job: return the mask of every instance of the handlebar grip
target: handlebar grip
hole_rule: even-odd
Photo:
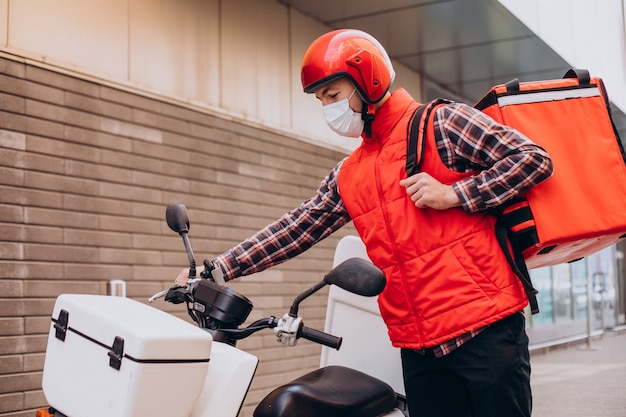
[[[339,350],[341,346],[342,342],[342,338],[311,328],[302,325],[299,332],[299,336],[316,343],[320,344]]]

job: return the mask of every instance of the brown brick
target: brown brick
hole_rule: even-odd
[[[132,108],[126,106],[100,100],[98,97],[88,96],[82,94],[78,94],[66,91],[64,103],[68,108],[75,109],[97,115],[105,116],[114,119],[124,120],[129,122],[133,120]]]
[[[4,79],[2,84],[5,91],[22,97],[40,100],[51,103],[63,103],[63,92],[55,88],[32,82],[26,79],[12,78],[8,78],[0,75]]]
[[[97,280],[126,279],[133,276],[134,266],[124,265],[110,265],[88,264],[64,264],[64,277],[69,280],[83,280],[92,281]],[[106,293],[103,287],[102,294]]]
[[[154,128],[109,118],[102,117],[99,121],[99,129],[105,132],[112,134],[135,139],[139,139],[147,142],[162,143],[162,132],[159,130]]]
[[[188,133],[189,128],[189,124],[186,120],[182,120],[157,113],[145,111],[141,109],[133,109],[132,113],[134,122],[140,125],[151,126],[166,131],[171,131],[185,134]]]
[[[99,262],[102,263],[120,264],[141,265],[159,265],[161,260],[160,252],[156,251],[147,251],[120,249],[100,248],[99,253]]]
[[[13,131],[21,132],[22,134],[26,133],[25,131],[28,121],[27,117],[19,114],[9,113],[0,111],[0,127],[2,130]]]
[[[12,242],[0,242],[0,259],[24,259],[24,246],[22,243]]]
[[[179,257],[179,262],[173,263],[174,266],[148,265],[144,265],[132,268],[132,275],[126,275],[134,280],[147,281],[161,281],[171,283],[181,270],[189,265],[186,255],[182,251]]]
[[[99,217],[100,227],[101,230],[105,230],[152,234],[160,234],[162,227],[160,223],[151,219],[134,218],[126,217],[119,217],[103,215]]]
[[[71,245],[105,247],[128,248],[133,246],[132,241],[133,239],[131,235],[126,233],[117,233],[89,230],[73,229],[69,229],[64,231],[64,243]]]
[[[55,155],[47,155],[36,153],[29,153],[31,152],[23,154],[23,167],[29,170],[34,170],[42,172],[55,173],[62,174],[64,170],[65,161]]]
[[[23,283],[24,289],[24,297],[33,298],[43,298],[64,293],[75,293],[98,294],[100,289],[100,284],[93,281],[71,281],[41,280],[31,279],[33,280],[28,280]]]
[[[27,142],[27,150],[35,150],[40,153],[44,153],[58,157],[94,162],[99,162],[100,158],[100,153],[98,149],[91,146],[87,146],[64,141],[62,140],[52,139],[33,135],[29,135]]]
[[[18,113],[23,114],[25,111],[25,99],[21,97],[4,93],[0,93],[0,110],[6,111],[14,113]]]
[[[0,413],[8,413],[21,410],[24,408],[24,396],[22,392],[17,392],[19,393],[0,394]],[[14,417],[18,415],[13,413],[10,416]],[[8,415],[10,414],[1,414],[4,415]],[[1,393],[1,387],[0,390]]]
[[[13,278],[11,273],[3,273],[0,279],[0,294],[2,294],[2,297],[13,298],[22,297],[24,293],[24,282],[19,280],[11,279],[7,278]],[[9,269],[8,264],[4,263],[0,263],[0,267],[7,270]]]
[[[24,407],[27,409],[36,409],[46,407],[48,406],[48,404],[42,390],[38,389],[40,390],[36,390],[24,392]],[[33,411],[30,411],[30,414],[25,415],[24,417],[33,417]]]
[[[7,336],[24,335],[24,321],[21,317],[1,318],[0,316],[0,336]]]
[[[157,100],[155,100],[135,94],[106,86],[100,86],[100,98],[109,102],[121,104],[134,108],[140,108],[158,113],[162,111],[163,104]]]
[[[181,177],[186,179],[191,183],[199,182],[206,185],[208,183],[216,181],[216,171],[210,166],[204,167],[205,160],[202,165],[186,163],[184,164],[164,161],[162,165],[161,173],[169,178],[174,177]]]
[[[3,290],[7,292],[10,297],[12,293],[19,297],[22,293],[12,292],[17,291],[14,287],[22,281],[16,281],[16,279],[23,278],[26,276],[26,266],[20,261],[12,260],[6,261],[0,260],[0,293],[3,293]]]
[[[36,100],[26,100],[26,114],[37,118],[59,122],[66,124],[79,126],[91,129],[97,130],[100,124],[100,119],[98,116],[81,111],[71,109],[67,107],[57,105],[43,102]]]
[[[25,317],[24,330],[26,335],[39,335],[47,333],[49,330],[51,321],[50,318],[50,314],[39,317]],[[47,297],[51,294],[46,294]]]
[[[24,97],[25,95],[24,93],[29,83],[21,77],[17,78],[10,75],[0,74],[0,84],[3,85],[3,92],[11,94],[20,97]]]
[[[158,203],[162,201],[162,191],[155,189],[150,189],[138,186],[110,183],[101,183],[99,189],[99,195],[106,197],[123,199],[131,201],[138,201]]]
[[[98,250],[95,248],[76,246],[45,245],[47,244],[24,244],[24,260],[38,261],[61,262],[87,262],[94,263],[98,262]]]
[[[10,414],[11,417],[32,417],[32,416],[35,411],[33,410],[23,410],[25,411],[17,412],[17,411]],[[239,417],[243,417],[245,416],[241,416]]]
[[[57,122],[34,118],[28,117],[26,121],[24,128],[24,132],[35,136],[57,138],[62,138],[63,136],[64,128],[62,124]]]
[[[28,224],[51,225],[59,227],[69,227],[84,228],[88,229],[93,227],[98,224],[98,217],[92,214],[76,212],[70,212],[62,210],[58,210],[41,208],[27,208],[25,211],[25,220]]]
[[[25,176],[23,171],[18,169],[8,168],[0,166],[0,183],[4,185],[15,186],[24,186],[24,178]]]
[[[16,204],[23,206],[33,206],[58,208],[62,207],[62,197],[59,193],[55,193],[38,190],[28,189],[21,187],[6,187],[0,186],[0,202]]]
[[[0,278],[14,280],[14,279],[37,278],[55,279],[63,277],[63,265],[58,264],[27,262],[16,260],[10,260],[8,261],[0,261]],[[12,281],[15,286],[20,282]],[[4,281],[0,281],[1,284]]]
[[[116,150],[122,152],[131,152],[133,140],[128,138],[124,138],[99,131],[93,131],[74,126],[66,126],[65,128],[64,139],[70,142],[80,143],[97,147]]]
[[[24,355],[10,355],[8,356],[2,356],[0,363],[0,374],[12,374],[24,371]]]
[[[45,359],[45,352],[40,352],[42,353],[38,353],[28,354],[22,355],[23,359],[24,367],[24,371],[27,372],[39,371],[43,370],[44,363]],[[48,329],[50,326],[51,321],[48,317]],[[48,330],[46,328],[46,333]]]
[[[161,236],[145,235],[138,235],[136,234],[132,236],[132,247],[138,249],[163,250],[184,250],[184,247],[181,238],[176,235],[172,231],[172,235],[160,237]]]
[[[163,131],[163,145],[168,146],[179,149],[184,149],[189,151],[202,152],[199,148],[203,142],[203,140],[192,136],[188,134],[181,134],[180,132],[172,131]]]
[[[25,73],[25,78],[38,83],[57,88],[61,90],[67,90],[91,96],[98,96],[99,92],[99,86],[92,82],[83,80],[56,72],[54,71],[34,66],[27,66]]]
[[[63,200],[63,208],[69,211],[74,212],[94,213],[95,214],[127,215],[131,212],[133,203],[127,201],[123,201],[107,198],[102,198],[90,196],[71,195],[67,194],[62,196]],[[92,223],[92,227],[96,227],[97,223]]]
[[[41,380],[42,376],[41,372],[34,372],[32,373],[24,373],[18,374],[0,375],[0,394],[21,391],[32,390],[41,388]]]
[[[87,179],[74,178],[67,176],[63,176],[51,174],[46,174],[35,172],[27,172],[25,179],[25,186],[35,188],[43,188],[47,190],[53,190],[61,192],[70,192],[78,194],[91,195],[97,195],[99,190],[99,184],[95,181]]]
[[[19,225],[22,233],[22,240],[25,242],[46,243],[53,244],[58,244],[63,242],[63,234],[61,228],[53,227],[47,227],[23,225]]]
[[[153,219],[160,222],[161,226],[165,226],[165,221],[166,205],[161,203],[153,204],[145,204],[141,202],[133,202],[132,207],[131,214],[136,217],[140,218],[149,219]],[[165,228],[163,227],[160,229],[165,230]]]
[[[171,117],[188,121],[192,125],[198,123],[206,123],[210,124],[213,116],[209,115],[202,111],[185,106],[181,106],[171,103],[163,102],[157,112],[161,114],[167,115]]]
[[[23,62],[20,62],[4,58],[0,58],[0,74],[4,74],[10,76],[18,78],[25,78],[27,64],[26,66]]]
[[[188,179],[180,178],[175,178],[153,173],[139,172],[135,172],[133,175],[133,184],[141,187],[145,187],[155,189],[171,190],[184,193],[188,193],[190,188],[190,182]]]
[[[108,181],[120,183],[130,183],[133,178],[133,174],[132,170],[115,167],[100,165],[89,162],[71,161],[66,161],[65,168],[65,174],[74,177],[88,178],[103,181]]]
[[[0,161],[3,165],[12,166],[18,166],[13,159],[22,154],[17,151],[24,151],[26,147],[26,135],[22,133],[5,130],[0,130],[0,147],[4,148],[1,156],[0,157]],[[11,148],[11,151],[6,150]]]
[[[145,157],[141,154],[132,154],[106,150],[102,150],[102,156],[101,163],[107,165],[130,168],[128,169],[136,169],[140,166],[143,170],[147,170],[153,172],[161,172],[162,168],[162,161],[160,161]],[[136,144],[135,140],[132,144]]]
[[[183,163],[188,163],[190,159],[190,154],[188,150],[178,149],[174,147],[170,147],[164,146],[160,143],[142,143],[137,145],[141,147],[141,153],[146,156],[157,159],[168,161],[175,161]]]
[[[35,335],[37,336],[12,336],[0,338],[0,356],[5,355],[12,355],[25,353],[42,352],[44,351],[47,343],[47,335],[43,336]]]

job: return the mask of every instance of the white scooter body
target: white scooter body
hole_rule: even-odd
[[[240,410],[253,378],[258,364],[258,358],[250,354],[228,344],[213,341],[210,360],[204,387],[189,417],[236,417]]]

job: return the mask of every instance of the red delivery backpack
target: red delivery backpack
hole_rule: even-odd
[[[495,212],[498,217],[496,232],[507,257],[525,284],[533,312],[538,311],[527,268],[535,268],[575,261],[618,242],[626,237],[626,156],[611,116],[608,97],[601,78],[590,77],[587,70],[569,70],[562,79],[531,82],[512,81],[494,87],[474,106],[500,123],[516,129],[544,148],[553,159],[554,176],[529,190],[523,197],[506,203]],[[446,100],[437,99],[417,109],[410,126],[407,147],[407,175],[418,172],[425,127],[433,108]]]

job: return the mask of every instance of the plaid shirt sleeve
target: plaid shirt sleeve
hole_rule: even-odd
[[[305,201],[298,207],[285,214],[281,218],[265,227],[250,238],[212,260],[223,268],[224,278],[228,280],[258,272],[286,261],[305,251],[340,228],[351,220],[338,192],[337,177],[341,164],[340,162],[323,180],[315,196]]]
[[[445,165],[458,172],[477,171],[475,175],[454,184],[453,188],[461,200],[463,209],[468,212],[475,212],[498,206],[524,192],[552,175],[552,162],[546,151],[518,131],[498,123],[473,107],[460,103],[453,103],[437,110],[434,122],[436,140],[440,155]]]

